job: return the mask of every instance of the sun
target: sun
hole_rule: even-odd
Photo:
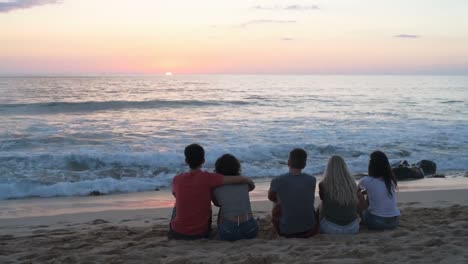
[[[165,75],[168,76],[172,76],[173,75],[172,72],[166,72]]]

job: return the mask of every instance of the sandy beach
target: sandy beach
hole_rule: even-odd
[[[195,241],[171,241],[166,238],[167,227],[171,208],[119,210],[32,217],[8,218],[0,219],[0,263],[393,263],[468,263],[468,251],[465,246],[468,242],[468,189],[452,190],[404,191],[398,193],[399,206],[402,211],[401,226],[395,230],[382,232],[368,231],[364,226],[358,235],[353,236],[335,235],[320,235],[307,239],[286,239],[278,237],[272,229],[269,212],[272,205],[267,201],[253,201],[254,214],[259,220],[261,230],[257,239],[232,242],[224,242],[214,239]]]

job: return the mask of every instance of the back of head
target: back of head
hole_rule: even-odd
[[[199,167],[204,163],[205,159],[205,153],[203,147],[198,144],[191,144],[186,147],[184,151],[186,162],[189,166],[191,169],[195,169]]]
[[[387,157],[382,151],[374,151],[370,156],[368,171],[369,176],[376,178],[382,178],[386,185],[389,195],[392,195],[392,183],[396,188],[397,184],[396,179],[393,173]]]
[[[321,184],[330,199],[337,202],[341,205],[357,204],[357,185],[355,181],[351,176],[347,166],[344,160],[340,155],[334,155],[329,158],[328,163],[326,169],[324,173],[324,178]]]
[[[289,157],[288,165],[292,168],[301,170],[305,168],[307,159],[307,154],[305,150],[300,148],[295,148],[290,152]]]
[[[241,174],[241,166],[239,161],[237,158],[230,154],[224,154],[224,155],[217,159],[216,163],[215,164],[215,170],[217,173],[222,174],[228,176],[237,176]]]

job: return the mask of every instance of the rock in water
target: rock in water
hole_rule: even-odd
[[[406,161],[400,161],[400,162],[393,164],[392,165],[392,170],[397,180],[421,179],[424,178],[424,174],[422,170],[418,167],[410,166],[408,162]]]
[[[429,176],[427,177],[429,178],[446,178],[444,174],[434,174]]]
[[[431,175],[436,174],[436,163],[432,161],[428,160],[422,160],[417,163],[416,162],[416,166],[422,169],[425,176],[426,175]]]
[[[392,170],[397,180],[403,180],[416,179],[420,179],[424,178],[424,175],[420,168],[412,167],[399,167],[397,168],[392,168]]]
[[[99,191],[96,190],[91,192],[90,191],[89,196],[98,196],[105,195]]]

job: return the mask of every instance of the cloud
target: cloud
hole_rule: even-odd
[[[0,13],[4,13],[19,9],[25,9],[37,6],[49,4],[53,4],[61,2],[60,0],[12,0],[2,1],[0,0]]]
[[[419,35],[407,34],[398,34],[400,35],[396,35],[393,37],[398,38],[413,39],[420,38],[420,36]]]
[[[320,9],[319,6],[315,5],[298,5],[278,6],[265,6],[257,5],[252,8],[259,10],[277,10],[296,11],[303,11],[314,10],[318,10]]]
[[[286,37],[282,37],[281,40],[284,41],[291,41],[295,39],[287,37]]]
[[[265,19],[259,19],[255,20],[251,20],[243,23],[237,26],[245,28],[252,25],[267,24],[290,24],[298,22],[294,20],[283,20]]]

